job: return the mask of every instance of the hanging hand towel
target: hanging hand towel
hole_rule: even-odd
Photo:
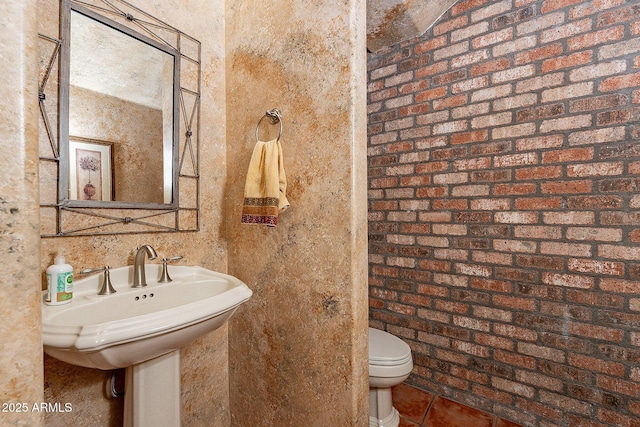
[[[261,224],[276,227],[278,219],[278,214],[290,206],[286,196],[286,177],[284,169],[281,144],[277,138],[268,142],[257,141],[250,162],[245,185],[244,200],[242,211],[242,223],[251,224]]]

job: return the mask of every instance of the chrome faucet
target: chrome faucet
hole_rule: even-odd
[[[138,288],[147,286],[145,272],[145,256],[148,255],[150,261],[157,257],[157,254],[154,248],[149,245],[143,245],[137,249],[134,262],[134,277],[133,281],[132,288]]]

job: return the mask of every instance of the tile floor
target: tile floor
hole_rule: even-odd
[[[392,389],[393,404],[400,414],[401,418],[399,427],[522,427],[517,424],[506,420],[500,419],[493,415],[458,403],[402,383]]]

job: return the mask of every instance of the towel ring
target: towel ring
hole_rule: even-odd
[[[276,138],[278,142],[283,132],[283,127],[282,114],[276,107],[275,109],[269,110],[262,116],[257,125],[255,131],[256,141],[259,141],[258,134],[259,128],[262,121],[265,117],[269,118],[271,124],[274,125],[278,123],[280,124],[280,128],[278,137]]]

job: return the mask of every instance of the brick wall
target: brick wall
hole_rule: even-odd
[[[410,381],[416,385],[529,426],[640,426],[640,2],[619,0],[468,0],[459,2],[423,36],[369,56],[369,160],[370,324],[402,337],[413,348],[415,365]]]

